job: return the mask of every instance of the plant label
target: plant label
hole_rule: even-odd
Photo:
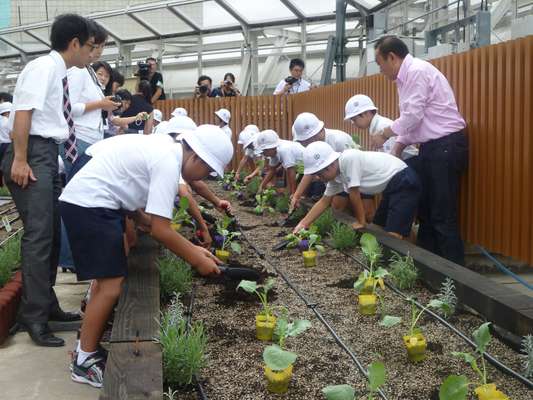
[[[12,227],[9,220],[7,216],[3,216],[2,218],[2,222],[7,232],[10,233],[12,231]]]

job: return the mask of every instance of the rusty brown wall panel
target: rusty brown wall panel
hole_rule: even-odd
[[[533,36],[472,50],[468,52],[445,57],[431,61],[448,79],[454,91],[459,108],[466,121],[470,145],[469,168],[462,178],[459,217],[462,235],[468,242],[481,244],[491,250],[533,264],[533,140]],[[316,89],[292,96],[256,96],[230,100],[223,99],[230,109],[239,103],[240,122],[236,117],[232,126],[235,136],[246,124],[255,123],[261,129],[274,128],[282,138],[291,139],[291,128],[294,118],[301,112],[314,112],[328,127],[359,134],[364,147],[369,146],[368,133],[357,130],[354,125],[343,121],[345,101],[357,93],[366,94],[373,99],[381,114],[393,119],[399,116],[396,85],[379,74]],[[197,123],[213,122],[213,113],[220,100],[209,99],[205,100],[168,100],[157,104],[167,118],[175,107],[184,106]]]

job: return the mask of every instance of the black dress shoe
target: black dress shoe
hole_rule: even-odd
[[[49,321],[66,322],[80,321],[82,318],[80,314],[78,313],[70,312],[66,312],[60,309],[54,311],[49,314]]]
[[[65,345],[64,340],[58,337],[54,336],[49,327],[47,323],[33,323],[29,324],[23,324],[34,343],[39,346],[50,347],[60,347]]]

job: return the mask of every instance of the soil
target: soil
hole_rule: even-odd
[[[414,365],[408,361],[402,338],[408,329],[410,318],[410,309],[407,303],[387,289],[381,293],[387,314],[402,317],[402,323],[392,328],[384,328],[379,325],[380,316],[364,316],[359,313],[353,283],[362,270],[361,266],[337,251],[330,249],[318,258],[318,267],[305,269],[300,253],[296,249],[276,251],[270,250],[289,230],[267,225],[280,216],[258,216],[249,214],[245,208],[234,204],[234,213],[242,227],[253,227],[246,232],[246,237],[265,254],[267,260],[292,281],[318,309],[344,342],[366,367],[377,359],[385,363],[388,375],[384,391],[390,400],[416,400],[438,399],[438,387],[449,374],[465,374],[473,381],[476,376],[465,363],[451,355],[452,351],[473,351],[465,343],[445,327],[426,316],[422,317],[418,325],[428,341],[427,359]],[[327,385],[351,384],[360,396],[365,394],[366,381],[351,359],[337,344],[314,314],[279,276],[269,298],[274,307],[286,306],[291,319],[309,319],[313,327],[299,337],[287,339],[286,349],[298,353],[293,376],[287,395],[269,395],[263,375],[262,351],[267,344],[255,339],[254,317],[261,311],[261,305],[255,297],[234,291],[235,282],[199,278],[194,282],[195,294],[194,320],[203,322],[208,335],[207,366],[202,370],[200,378],[209,399],[224,400],[244,399],[248,400],[281,398],[298,400],[322,399],[321,389]],[[531,391],[524,385],[488,365],[488,379],[513,400],[531,399]],[[243,254],[231,257],[233,261],[260,270],[264,277],[277,275],[273,267],[259,257],[243,240]],[[494,337],[487,348],[491,354],[517,371],[521,371],[521,361],[519,355]],[[468,313],[458,313],[449,320],[469,336],[485,321]],[[409,292],[425,305],[434,296],[421,283]],[[197,398],[193,393],[180,392],[179,399]],[[224,196],[217,184],[209,184],[220,195]],[[352,250],[354,256],[363,259],[357,251]]]
[[[19,217],[13,201],[11,201],[1,206],[0,207],[0,219],[6,215],[11,223],[12,230],[11,232],[7,232],[3,223],[0,223],[0,242],[7,238],[9,236],[13,234],[13,232],[17,230],[23,226],[22,221]]]

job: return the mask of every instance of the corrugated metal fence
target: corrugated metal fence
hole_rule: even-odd
[[[468,242],[480,244],[493,251],[533,264],[533,170],[533,36],[486,47],[432,61],[447,77],[454,90],[460,111],[467,121],[470,144],[470,166],[463,179],[460,203],[460,219],[463,236]],[[398,116],[396,85],[378,74],[290,96],[270,96],[199,100],[172,100],[161,102],[159,106],[167,118],[175,107],[185,107],[196,123],[213,123],[215,109],[226,106],[232,113],[231,125],[235,142],[239,132],[246,124],[255,123],[260,129],[273,128],[284,138],[290,138],[290,127],[295,117],[302,111],[314,112],[328,127],[356,133],[353,124],[343,122],[345,100],[359,92],[373,98],[381,114],[393,118]],[[367,134],[359,131],[363,147],[368,144]]]

